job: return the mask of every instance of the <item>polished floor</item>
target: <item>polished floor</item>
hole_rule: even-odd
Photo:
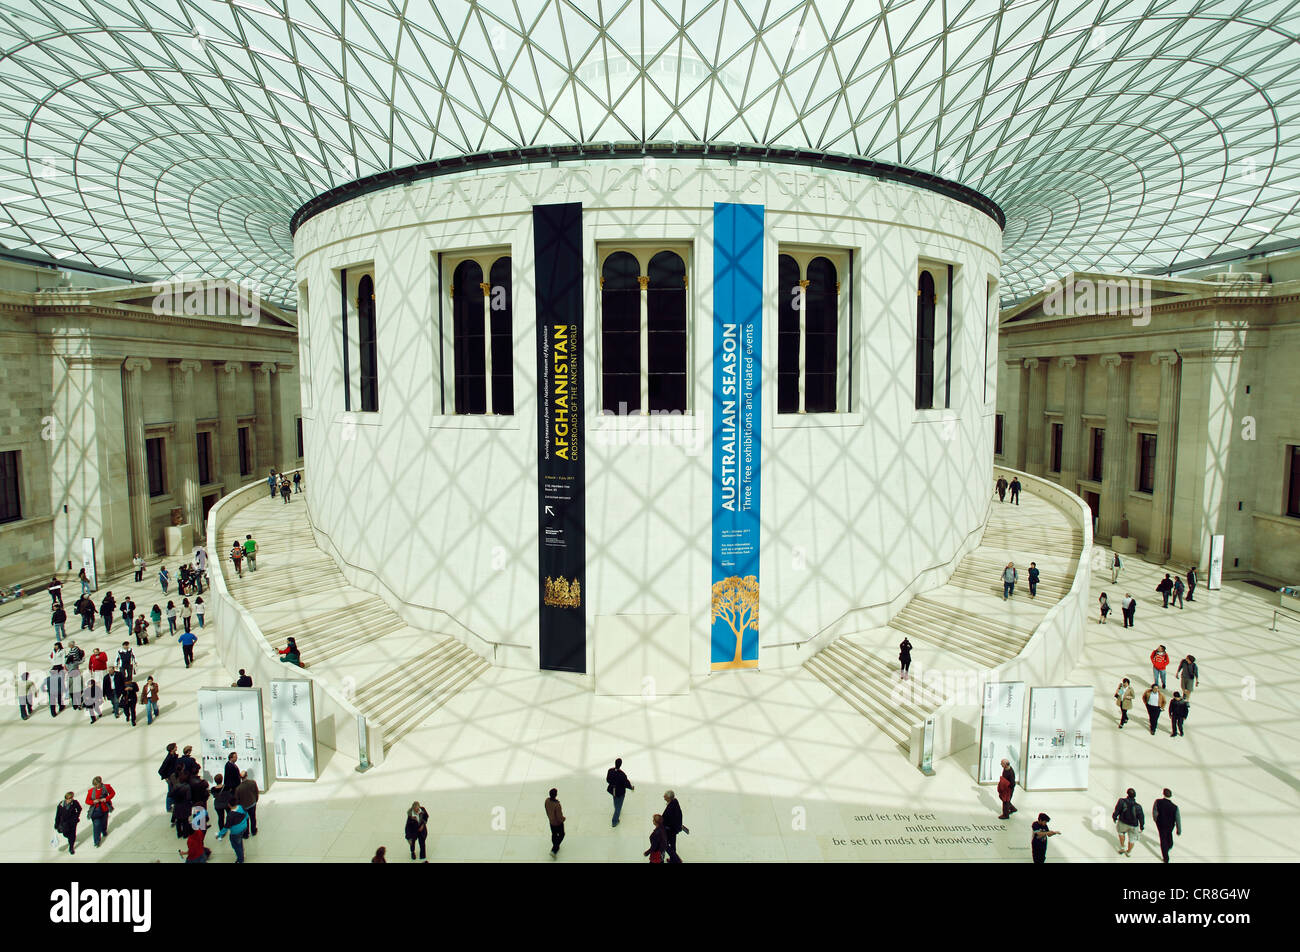
[[[360,775],[351,756],[321,748],[324,765],[318,783],[275,783],[259,804],[259,836],[247,843],[248,862],[367,862],[377,845],[388,846],[390,861],[405,861],[404,810],[417,799],[430,811],[429,858],[433,861],[639,862],[664,789],[675,788],[691,833],[678,841],[685,861],[1029,861],[1029,822],[1041,810],[1064,835],[1051,840],[1048,862],[1159,863],[1153,835],[1125,859],[1117,856],[1110,814],[1116,798],[1133,785],[1146,809],[1167,785],[1181,807],[1184,831],[1174,851],[1174,862],[1296,861],[1300,847],[1285,834],[1300,816],[1300,624],[1285,620],[1270,632],[1275,594],[1239,581],[1213,593],[1202,589],[1185,609],[1162,609],[1153,590],[1162,570],[1131,557],[1118,586],[1098,571],[1093,593],[1133,591],[1140,601],[1136,629],[1090,623],[1088,646],[1071,682],[1097,686],[1090,790],[1052,793],[1017,792],[1015,818],[1000,822],[995,791],[974,783],[974,747],[939,763],[929,779],[910,766],[892,741],[805,670],[736,672],[697,678],[689,695],[648,700],[596,697],[586,677],[492,668],[392,748],[384,765]],[[143,670],[161,683],[161,720],[131,728],[109,716],[95,725],[71,709],[52,720],[46,707],[23,723],[12,701],[0,717],[0,860],[15,862],[176,861],[179,844],[163,814],[163,785],[155,773],[167,742],[196,743],[195,688],[232,682],[209,649],[212,626],[200,634],[196,667],[186,671],[174,640],[137,650]],[[1182,738],[1147,733],[1144,713],[1120,733],[1111,694],[1121,675],[1139,683],[1149,676],[1148,654],[1161,642],[1175,659],[1195,653],[1203,676]],[[83,819],[76,857],[50,845],[55,804],[66,789],[81,796],[98,773],[119,793],[106,842],[95,850]],[[34,596],[25,610],[0,621],[0,669],[40,671],[51,641],[44,596]],[[603,773],[618,755],[636,788],[627,796],[621,825],[612,829]],[[568,820],[567,837],[555,861],[542,803],[555,785]],[[128,578],[109,587],[148,608],[161,595],[156,584],[132,584]],[[76,639],[87,649],[120,645],[120,621],[109,639],[101,631]],[[213,862],[234,861],[227,844],[213,842]]]

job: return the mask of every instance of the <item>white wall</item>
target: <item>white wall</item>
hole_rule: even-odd
[[[302,399],[313,522],[348,572],[374,574],[410,621],[527,648],[498,650],[497,661],[528,668],[537,665],[537,446],[532,203],[583,202],[587,442],[587,647],[597,614],[684,614],[690,618],[692,672],[709,667],[711,487],[712,214],[714,200],[766,205],[762,484],[763,664],[800,664],[802,656],[770,647],[811,638],[852,610],[889,603],[929,569],[948,563],[984,518],[994,403],[984,401],[985,281],[998,270],[1001,236],[995,222],[963,204],[920,189],[850,175],[742,163],[736,167],[660,160],[651,171],[628,161],[464,174],[364,196],[306,221],[295,237],[299,281],[309,284],[310,313],[302,316],[313,391]],[[689,280],[694,416],[655,421],[599,419],[598,243],[653,237],[692,246]],[[854,249],[854,413],[776,417],[776,259],[782,242]],[[507,245],[513,256],[515,416],[461,417],[439,415],[436,252]],[[921,257],[956,263],[952,410],[913,410],[916,261]],[[381,412],[344,414],[337,268],[372,260],[376,264]]]

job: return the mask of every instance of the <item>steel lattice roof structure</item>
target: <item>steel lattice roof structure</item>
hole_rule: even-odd
[[[1067,269],[1164,271],[1184,262],[1300,244],[1300,0],[1032,0],[438,0],[0,0],[0,247],[156,276],[206,274],[256,282],[273,301],[293,298],[291,215],[310,198],[352,180],[394,168],[483,151],[597,142],[731,143],[835,152],[908,167],[952,180],[991,197],[1006,212],[1003,299],[1024,296]]]

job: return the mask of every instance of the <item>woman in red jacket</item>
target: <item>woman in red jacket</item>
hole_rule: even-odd
[[[89,808],[89,815],[92,822],[93,843],[97,848],[107,833],[108,823],[108,815],[113,810],[112,800],[115,795],[113,788],[103,782],[101,777],[97,776],[93,780],[92,785],[87,794],[85,801]]]

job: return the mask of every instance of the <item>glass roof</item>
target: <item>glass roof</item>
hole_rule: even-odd
[[[0,246],[154,276],[206,274],[255,281],[272,301],[294,297],[290,215],[327,188],[386,169],[488,149],[601,141],[682,140],[792,146],[860,155],[950,177],[995,199],[1006,213],[1002,296],[1021,297],[1066,270],[1145,270],[1300,238],[1300,0],[1029,0],[441,0],[0,0]]]

